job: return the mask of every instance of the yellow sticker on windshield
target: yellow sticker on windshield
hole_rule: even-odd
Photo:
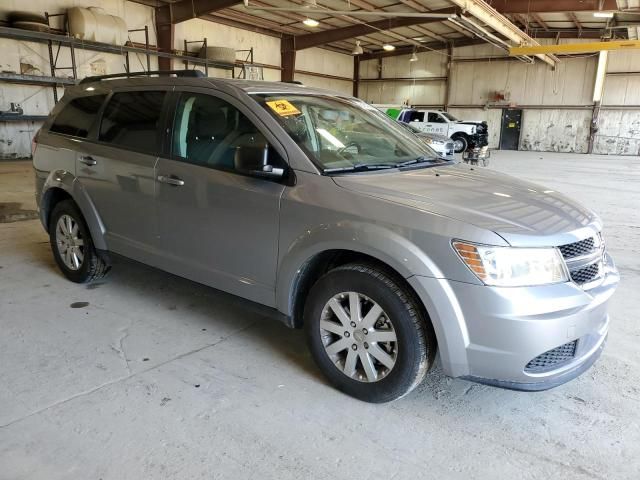
[[[296,107],[286,100],[283,99],[281,100],[270,101],[266,102],[269,107],[280,116],[286,116],[293,115],[301,113]]]

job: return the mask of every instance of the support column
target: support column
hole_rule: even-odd
[[[291,82],[294,80],[296,51],[295,50],[295,40],[293,36],[289,35],[284,35],[281,39],[281,81],[286,82]]]
[[[359,89],[360,67],[360,60],[359,55],[354,55],[354,60],[353,83],[353,96],[358,98],[359,94]]]
[[[594,86],[593,99],[594,104],[592,112],[592,117],[590,127],[590,133],[587,153],[589,154],[593,153],[595,138],[599,128],[599,116],[604,89],[608,62],[608,51],[599,51],[598,64],[596,72],[596,77]]]
[[[450,103],[450,97],[452,81],[453,52],[453,45],[450,41],[447,45],[447,52],[446,81],[445,85],[444,106],[444,110],[447,111]]]
[[[174,47],[175,27],[171,20],[171,12],[170,5],[155,8],[155,18],[157,37],[157,46],[159,51],[162,52],[171,53]],[[158,64],[159,70],[172,70],[172,59],[168,58],[158,57]]]

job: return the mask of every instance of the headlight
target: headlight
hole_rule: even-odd
[[[566,266],[559,250],[555,248],[532,248],[504,247],[477,245],[456,241],[452,245],[462,260],[479,279],[487,285],[507,287],[526,286],[531,286],[567,282],[569,278]]]

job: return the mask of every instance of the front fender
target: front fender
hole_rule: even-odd
[[[106,230],[102,221],[95,207],[88,194],[82,185],[72,173],[64,170],[53,170],[48,176],[44,183],[42,191],[42,197],[40,200],[40,218],[44,227],[48,232],[50,214],[53,206],[52,201],[54,197],[56,189],[60,189],[67,193],[74,200],[81,212],[89,229],[95,247],[99,250],[108,250],[105,235]]]
[[[317,255],[330,250],[345,250],[368,255],[388,265],[405,278],[415,275],[420,275],[425,277],[442,278],[443,274],[434,262],[419,248],[397,232],[383,226],[355,221],[342,221],[332,224],[324,224],[306,231],[294,240],[280,255],[279,266],[276,285],[276,305],[279,311],[289,316],[293,314],[293,293],[298,275],[309,261]]]

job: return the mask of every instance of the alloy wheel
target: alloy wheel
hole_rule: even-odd
[[[84,241],[81,235],[78,223],[71,215],[64,214],[57,220],[55,235],[56,245],[60,257],[67,268],[74,271],[79,270],[82,266],[84,259]]]
[[[386,377],[396,364],[398,349],[398,341],[392,321],[379,304],[362,294],[355,292],[344,292],[333,296],[324,306],[320,323],[320,332],[325,351],[334,364],[344,375],[361,382],[376,382]]]

